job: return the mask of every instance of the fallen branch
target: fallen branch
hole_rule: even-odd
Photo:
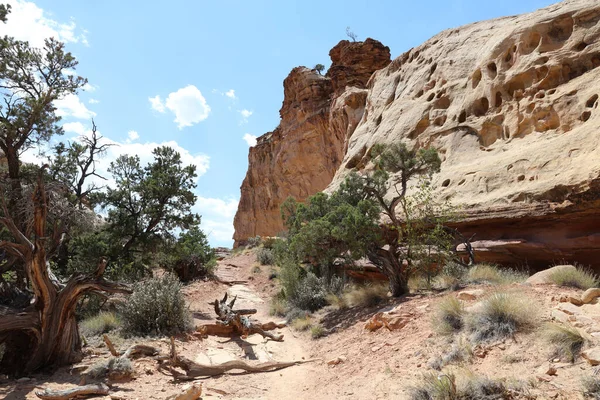
[[[266,331],[284,327],[286,324],[278,324],[271,322],[264,324],[252,321],[247,315],[251,315],[256,313],[257,309],[248,309],[232,310],[237,298],[236,296],[227,304],[227,292],[221,301],[216,300],[210,304],[214,306],[215,313],[217,314],[217,324],[211,324],[203,325],[197,328],[198,334],[202,337],[207,335],[230,336],[237,334],[244,338],[252,334],[256,333],[276,341],[283,341],[283,335],[278,335]]]
[[[316,359],[285,362],[273,361],[252,365],[240,360],[234,360],[219,364],[212,365],[200,364],[190,360],[182,356],[177,355],[175,345],[174,338],[171,336],[171,351],[169,357],[158,358],[163,363],[158,368],[168,368],[176,380],[192,380],[200,378],[221,375],[231,370],[243,370],[247,372],[266,372],[273,371],[305,363],[317,361]],[[179,368],[186,372],[183,374],[173,368]]]
[[[111,354],[115,357],[119,357],[120,355],[117,351],[112,343],[109,338],[107,334],[103,334],[103,339],[105,343]]]
[[[108,395],[109,391],[109,387],[106,384],[100,383],[98,384],[94,384],[82,386],[78,386],[70,389],[56,390],[46,389],[42,391],[35,392],[37,397],[43,400],[67,400],[82,397],[80,396],[103,395]]]

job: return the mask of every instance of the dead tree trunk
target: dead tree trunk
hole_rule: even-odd
[[[15,240],[14,242],[1,241],[0,246],[23,261],[28,279],[34,296],[31,306],[24,309],[17,309],[6,307],[0,308],[0,343],[6,343],[5,353],[0,363],[0,372],[16,375],[36,370],[43,367],[62,365],[80,360],[81,341],[75,315],[77,300],[84,294],[91,291],[99,291],[128,293],[129,289],[123,285],[107,281],[102,277],[106,264],[106,260],[101,260],[95,272],[88,275],[76,274],[64,285],[60,284],[54,279],[47,260],[47,238],[57,236],[46,233],[47,199],[42,177],[44,168],[42,168],[33,197],[34,210],[33,231],[30,238],[19,229],[9,214],[7,206],[3,204],[4,217],[0,218],[0,222],[9,230]]]
[[[282,325],[273,323],[263,324],[251,321],[248,316],[256,313],[257,309],[248,309],[232,310],[237,298],[236,296],[227,304],[227,292],[221,301],[215,300],[213,304],[218,321],[216,325],[205,325],[198,327],[198,331],[202,334],[231,335],[236,334],[245,337],[256,333],[276,341],[283,341],[283,335],[276,335],[266,331],[269,330],[284,327]]]

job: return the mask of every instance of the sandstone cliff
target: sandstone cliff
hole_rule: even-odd
[[[376,142],[406,141],[412,145],[438,148],[443,157],[442,171],[435,178],[440,197],[449,198],[464,209],[465,219],[458,226],[467,234],[476,233],[479,260],[542,266],[564,259],[600,266],[600,113],[597,108],[600,86],[600,4],[594,0],[576,0],[563,2],[530,14],[477,23],[443,32],[394,60],[388,67],[376,72],[369,82],[367,102],[363,118],[350,139],[344,160],[332,183],[334,188],[351,168],[369,167],[369,149]]]
[[[315,71],[304,67],[295,67],[284,81],[284,100],[280,112],[281,122],[275,130],[259,137],[256,145],[249,150],[249,168],[242,185],[240,203],[234,221],[235,232],[234,237],[236,245],[255,235],[275,235],[284,229],[280,214],[280,206],[290,195],[302,201],[314,193],[324,190],[330,183],[344,156],[345,144],[362,116],[367,95],[366,85],[373,72],[387,66],[390,61],[389,48],[374,40],[368,39],[364,42],[342,41],[330,51],[332,65],[325,77]]]
[[[339,144],[343,159],[328,189],[333,190],[350,170],[370,168],[369,151],[374,143],[404,141],[412,146],[438,148],[443,158],[442,171],[434,177],[440,198],[448,198],[462,209],[465,217],[458,227],[466,234],[477,233],[475,246],[480,260],[545,267],[551,261],[570,260],[600,267],[600,116],[598,109],[600,82],[600,5],[594,0],[570,0],[528,14],[480,22],[443,32],[397,58],[392,63],[373,74],[364,90],[346,90],[334,99],[330,111],[330,136],[345,143]],[[340,101],[352,104],[351,95],[362,105],[362,96],[366,97],[366,105],[336,115]],[[294,170],[294,166],[285,163],[280,170]],[[262,179],[278,181],[276,174]],[[255,209],[255,215],[260,216],[263,209]],[[266,231],[262,234],[275,234],[276,230]],[[280,198],[294,193],[279,193]],[[360,121],[355,128],[351,121]]]

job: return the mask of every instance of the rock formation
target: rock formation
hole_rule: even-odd
[[[324,190],[330,183],[344,156],[345,144],[362,116],[367,95],[366,85],[373,72],[382,68],[391,62],[389,48],[374,40],[368,39],[364,42],[342,41],[331,50],[332,65],[325,77],[315,71],[304,67],[295,67],[284,81],[284,101],[280,111],[281,121],[277,129],[258,138],[256,146],[249,148],[249,168],[241,188],[241,199],[234,221],[235,231],[234,238],[236,245],[253,236],[275,235],[284,229],[280,214],[280,206],[290,195],[301,201],[314,193]]]
[[[344,155],[328,190],[333,190],[351,169],[370,169],[369,149],[377,142],[403,141],[412,146],[438,148],[443,160],[442,171],[433,178],[440,198],[449,199],[462,209],[463,219],[457,226],[466,236],[477,233],[474,245],[479,260],[544,267],[550,263],[567,260],[600,267],[600,113],[598,108],[600,89],[600,5],[594,0],[568,0],[532,13],[476,23],[442,32],[420,46],[405,53],[372,75],[363,91],[350,88],[334,97],[329,114],[329,140],[344,141],[335,148]],[[364,95],[367,105],[340,112],[340,102],[347,104],[361,103]],[[261,179],[277,186],[281,181],[276,173]],[[280,164],[279,174],[296,169],[296,165]],[[262,218],[263,208],[253,207],[255,217]],[[255,163],[251,162],[248,176],[252,176]],[[277,230],[267,230],[262,234],[276,234]],[[297,154],[297,159],[315,155]],[[245,207],[243,186],[241,209]],[[283,198],[292,192],[278,193]],[[360,121],[354,129],[352,121]]]

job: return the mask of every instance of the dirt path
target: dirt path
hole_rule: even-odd
[[[306,397],[306,390],[311,386],[310,381],[314,373],[324,366],[322,362],[311,364],[305,364],[278,371],[258,374],[228,374],[214,379],[215,385],[227,392],[222,398],[233,399],[297,399]],[[206,350],[196,356],[196,361],[203,362],[218,363],[235,359],[242,359],[250,362],[283,361],[310,359],[309,343],[289,328],[277,330],[284,335],[284,341],[278,342],[263,338],[259,335],[252,335],[246,339],[206,338]],[[257,273],[253,271],[255,267],[255,256],[251,254],[234,257],[219,262],[216,274],[221,281],[245,281],[228,287],[222,284],[210,293],[213,298],[221,298],[225,289],[230,297],[237,296],[236,308],[254,308],[258,311],[253,317],[262,322],[274,320],[278,322],[278,318],[269,315],[269,301],[271,292],[274,288],[267,279],[268,272],[264,269]],[[187,294],[192,299],[191,306],[205,308],[201,303],[209,293],[198,293],[204,288],[198,287]],[[207,321],[196,321],[197,325]]]

